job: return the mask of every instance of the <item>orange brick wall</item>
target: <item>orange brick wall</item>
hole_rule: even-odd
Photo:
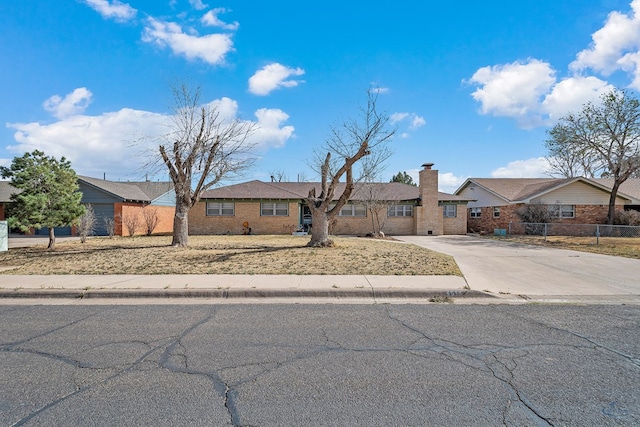
[[[134,235],[142,235],[146,234],[146,227],[143,215],[143,209],[155,209],[159,218],[159,222],[154,230],[153,234],[167,234],[173,232],[173,221],[175,213],[175,208],[167,206],[143,205],[136,203],[114,203],[114,214],[116,219],[115,224],[115,235],[130,236],[129,232],[120,219],[132,215],[137,215],[139,218],[139,227]]]

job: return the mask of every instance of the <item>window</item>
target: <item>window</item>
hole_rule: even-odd
[[[411,217],[413,212],[413,206],[411,205],[393,205],[388,207],[388,216],[391,217]]]
[[[493,218],[499,218],[500,216],[500,207],[494,207],[493,210]]]
[[[207,202],[206,207],[206,216],[234,216],[235,210],[235,204],[232,202]]]
[[[277,203],[271,202],[265,202],[261,204],[261,216],[288,216],[288,203],[284,202]]]
[[[457,205],[443,205],[443,216],[446,218],[453,218],[457,216]]]
[[[349,204],[345,204],[339,212],[339,216],[358,216],[362,217],[366,216],[366,209],[365,205]]]
[[[560,218],[575,218],[575,205],[553,205],[549,209],[553,217]]]
[[[470,217],[473,218],[480,218],[481,216],[481,208],[479,207],[473,207],[475,208],[470,208]]]

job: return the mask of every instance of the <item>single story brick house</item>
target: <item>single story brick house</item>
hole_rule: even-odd
[[[127,227],[123,227],[123,220],[131,216],[139,216],[140,227],[134,234],[144,234],[143,217],[143,209],[154,209],[159,220],[154,232],[158,234],[171,233],[173,229],[173,219],[175,212],[175,194],[173,184],[169,182],[155,182],[151,181],[135,182],[127,182],[111,181],[83,176],[78,176],[78,184],[83,195],[82,203],[91,204],[97,217],[95,236],[107,235],[105,224],[105,218],[114,219],[115,235],[128,236],[129,234]]]
[[[380,211],[382,230],[386,235],[426,235],[465,234],[467,229],[466,204],[470,201],[464,197],[438,192],[438,173],[429,162],[420,173],[419,186],[413,186],[401,183],[383,183],[361,184],[356,187],[349,202],[341,209],[332,230],[333,234],[352,235],[364,235],[373,231],[370,207],[374,201],[383,207]],[[194,235],[221,234],[243,234],[250,228],[252,234],[290,234],[313,224],[305,199],[311,188],[316,187],[316,193],[320,194],[320,184],[311,182],[265,182],[254,180],[246,182],[208,190],[203,195],[200,201],[189,211],[189,234]],[[336,192],[336,200],[344,188],[343,183]]]
[[[468,178],[454,194],[473,200],[467,204],[467,223],[469,232],[486,232],[493,233],[494,229],[509,229],[509,223],[522,222],[517,213],[518,209],[529,204],[536,203],[547,205],[556,218],[556,222],[571,224],[597,224],[606,222],[613,179],[576,177],[578,178]],[[620,188],[617,194],[616,209],[633,209],[640,210],[640,179],[628,179]]]
[[[78,176],[78,183],[83,196],[81,200],[82,204],[91,204],[97,217],[95,235],[108,235],[104,219],[114,219],[115,235],[129,235],[128,230],[122,226],[122,219],[132,215],[140,216],[139,223],[143,223],[142,213],[144,208],[155,209],[159,221],[154,233],[171,233],[173,228],[173,217],[175,213],[175,194],[172,182],[154,182],[150,181],[138,182],[123,182],[111,181],[83,176]],[[4,220],[6,215],[6,207],[10,202],[10,196],[17,190],[7,181],[0,181],[0,220]],[[60,227],[55,230],[57,235],[70,235],[75,233],[72,227]],[[49,234],[47,229],[34,230],[34,234]],[[142,226],[135,234],[145,234]]]

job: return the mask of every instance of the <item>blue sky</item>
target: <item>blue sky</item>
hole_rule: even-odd
[[[245,178],[267,180],[273,171],[282,171],[294,182],[300,173],[313,180],[306,166],[333,126],[356,116],[370,86],[380,88],[378,107],[390,115],[398,131],[391,145],[394,153],[380,179],[388,180],[399,171],[406,171],[416,177],[422,163],[433,161],[440,172],[440,190],[452,192],[468,177],[545,177],[545,132],[558,118],[614,86],[640,91],[640,0],[539,0],[354,2],[329,0],[321,2],[282,1],[138,0],[3,0],[0,4],[0,83],[2,87],[0,165],[8,165],[12,158],[37,148],[57,157],[66,156],[79,174],[116,180],[144,180],[143,159],[136,141],[157,133],[172,104],[170,85],[179,80],[202,86],[204,101],[215,103],[224,114],[255,122],[260,130],[253,136],[259,161]]]

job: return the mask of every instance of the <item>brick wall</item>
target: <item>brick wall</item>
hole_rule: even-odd
[[[443,234],[443,213],[442,209],[438,204],[438,171],[431,169],[432,164],[426,164],[424,169],[419,172],[419,184],[421,199],[421,206],[416,207],[414,214],[416,216],[415,229],[415,234],[420,235],[426,235],[430,233],[434,235],[439,235]]]
[[[260,216],[261,205],[259,201],[243,202],[235,202],[235,214],[232,216],[206,216],[206,201],[201,201],[192,208],[189,213],[189,233],[195,235],[243,234],[243,223],[246,221],[253,234],[290,234],[298,228],[299,222],[299,203],[295,202],[289,202],[289,216]]]
[[[483,232],[492,233],[495,228],[508,229],[510,222],[516,223],[520,223],[521,219],[517,214],[517,210],[524,205],[520,204],[518,205],[500,206],[500,218],[493,218],[493,207],[485,207],[481,208],[481,218],[470,218],[470,209],[467,209],[467,228],[469,232]],[[606,223],[608,210],[608,205],[575,205],[575,218],[558,218],[551,222],[557,223],[559,222],[570,224],[602,224]],[[616,210],[623,210],[623,206],[616,206]]]
[[[520,218],[517,214],[517,209],[523,205],[500,206],[500,215],[497,219],[493,217],[493,207],[485,207],[481,208],[481,218],[471,218],[470,213],[470,209],[467,209],[467,228],[468,232],[477,233],[484,232],[492,234],[494,229],[509,229],[509,222],[521,222]]]
[[[457,210],[457,216],[453,218],[443,218],[443,235],[463,235],[467,233],[467,218],[465,214],[466,205],[458,205]]]
[[[289,216],[260,216],[260,202],[256,201],[246,202],[235,202],[235,216],[206,216],[206,202],[201,201],[189,211],[189,233],[193,235],[244,234],[243,222],[248,222],[253,234],[290,234],[297,229],[300,223],[299,216],[299,202],[289,202]],[[353,235],[365,235],[373,230],[370,216],[360,217],[336,216],[337,222],[334,229],[334,234]],[[414,233],[414,221],[412,217],[392,217],[385,220],[383,232],[388,235],[410,235]]]
[[[338,235],[365,235],[373,232],[373,226],[369,211],[366,217],[356,217],[340,216],[334,217],[337,221],[333,232]],[[413,234],[413,226],[414,222],[412,217],[389,217],[383,220],[384,224],[381,230],[387,235],[409,235]],[[386,216],[386,211],[381,214]]]
[[[142,205],[138,203],[114,203],[115,229],[115,235],[130,236],[129,232],[126,226],[123,225],[122,219],[133,216],[138,216],[139,226],[134,235],[142,235],[146,234],[146,225],[143,214],[143,210],[155,210],[159,220],[152,234],[168,234],[173,232],[173,222],[176,208],[169,206]]]

